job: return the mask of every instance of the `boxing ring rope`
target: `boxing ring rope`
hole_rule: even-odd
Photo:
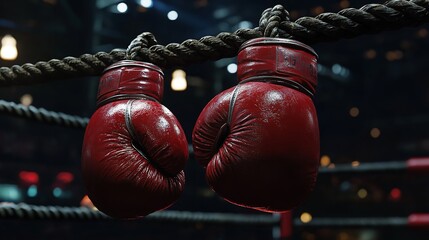
[[[98,211],[87,207],[73,207],[47,206],[31,205],[23,203],[16,204],[12,203],[0,203],[0,219],[16,219],[49,220],[116,220]],[[170,222],[191,223],[195,222],[213,224],[234,224],[247,225],[270,226],[279,224],[281,218],[277,215],[259,214],[242,214],[220,213],[197,212],[165,210],[153,213],[142,219],[142,221],[155,221]]]
[[[50,111],[43,108],[37,108],[31,105],[30,106],[26,106],[22,104],[17,104],[17,103],[5,101],[0,99],[0,112],[12,116],[19,117],[49,124],[54,125],[58,125],[64,127],[81,129],[85,129],[89,121],[89,119],[85,117],[81,117],[67,114],[59,112]]]
[[[414,213],[406,217],[393,217],[365,218],[313,218],[309,223],[304,223],[297,219],[293,220],[293,225],[297,227],[315,227],[319,228],[328,227],[347,228],[354,227],[372,227],[376,228],[387,227],[399,227],[422,228],[429,229],[429,214],[423,213]]]
[[[53,59],[46,62],[42,61],[33,64],[29,63],[0,68],[0,86],[6,86],[37,83],[66,78],[100,75],[106,67],[121,60],[128,59],[149,62],[161,67],[183,66],[208,60],[216,60],[236,56],[240,45],[248,40],[264,36],[295,39],[308,44],[326,41],[333,41],[345,38],[350,38],[365,34],[377,33],[386,30],[392,30],[410,26],[415,26],[429,22],[429,0],[391,0],[381,4],[367,4],[359,9],[347,8],[335,13],[322,13],[315,17],[301,17],[294,22],[290,21],[288,12],[280,5],[267,9],[263,13],[258,27],[251,29],[240,29],[232,33],[220,33],[216,37],[207,36],[198,40],[192,39],[186,40],[180,44],[176,43],[171,43],[165,46],[159,45],[151,33],[143,33],[133,40],[127,50],[115,49],[109,53],[101,52],[94,54],[84,54],[78,57],[66,57],[61,60]]]
[[[366,163],[360,163],[359,166],[353,166],[350,164],[336,164],[334,168],[320,168],[319,171],[320,174],[334,174],[365,173],[392,173],[396,172],[419,173],[429,173],[429,158],[423,157],[418,158],[411,158],[405,161],[374,162]]]
[[[186,223],[195,223],[218,224],[222,225],[231,224],[261,226],[269,226],[274,227],[282,224],[282,219],[280,214],[242,214],[220,213],[198,212],[178,211],[166,210],[153,213],[138,221],[147,221],[154,222],[159,221],[163,222]],[[0,219],[15,219],[38,220],[62,220],[71,221],[75,220],[84,221],[105,220],[118,221],[96,210],[85,207],[68,207],[31,205],[23,203],[16,204],[12,203],[0,203]],[[294,227],[315,227],[319,228],[328,227],[340,227],[344,228],[353,227],[404,227],[429,229],[429,214],[425,213],[414,213],[404,217],[345,218],[313,218],[309,223],[304,223],[298,219],[294,219],[292,223]]]

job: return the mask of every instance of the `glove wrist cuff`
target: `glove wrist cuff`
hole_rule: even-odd
[[[317,83],[317,54],[312,48],[298,41],[289,39],[269,38],[257,38],[245,42],[241,47],[237,58],[238,64],[238,68],[237,75],[240,80],[258,76],[273,76],[284,79],[290,82],[291,81],[303,86],[314,94]]]
[[[128,99],[135,98],[132,96],[145,96],[148,98],[153,99],[159,102],[162,100],[164,84],[164,79],[162,70],[158,67],[150,63],[136,61],[124,60],[107,67],[100,79],[97,100],[97,105],[101,105],[111,99],[127,98],[129,95]]]

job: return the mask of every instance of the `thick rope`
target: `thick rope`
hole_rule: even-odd
[[[386,217],[384,218],[316,218],[311,221],[307,223],[303,223],[298,219],[294,219],[293,225],[297,227],[307,227],[305,228],[314,227],[319,227],[317,228],[323,227],[332,228],[339,227],[343,228],[352,227],[373,227],[377,228],[384,227],[404,227],[408,225],[408,217]]]
[[[221,33],[216,36],[207,36],[198,40],[190,39],[180,43],[172,43],[165,46],[158,45],[152,34],[144,33],[132,42],[127,50],[113,50],[109,53],[100,52],[93,55],[85,54],[77,58],[73,57],[67,57],[61,60],[55,59],[45,62],[39,62],[35,64],[25,64],[21,66],[15,65],[10,68],[4,67],[0,68],[0,86],[37,83],[58,78],[80,77],[92,75],[99,75],[107,66],[124,59],[130,59],[150,62],[162,67],[184,66],[185,65],[235,56],[240,46],[244,41],[255,38],[265,36],[288,38],[296,39],[308,44],[326,41],[333,41],[345,38],[350,38],[365,34],[376,33],[386,30],[391,30],[411,26],[415,26],[429,22],[429,0],[390,0],[383,4],[367,4],[359,9],[351,8],[344,9],[337,13],[323,13],[315,17],[302,17],[293,22],[289,21],[288,13],[281,5],[265,10],[262,15],[259,27],[252,29],[240,29],[232,33]]]
[[[109,53],[99,52],[93,55],[89,54],[85,54],[77,58],[73,57],[67,57],[61,60],[55,59],[50,60],[47,62],[40,61],[35,64],[27,63],[21,66],[15,65],[10,68],[6,67],[0,67],[0,86],[19,85],[45,82],[54,79],[100,75],[103,70],[108,66],[125,58],[125,51],[116,49]]]
[[[50,220],[111,220],[113,219],[99,211],[84,207],[71,207],[49,206],[44,206],[30,205],[23,203],[16,204],[12,203],[0,203],[0,219],[27,219]],[[219,224],[232,224],[247,225],[272,226],[279,224],[280,220],[279,216],[258,214],[238,214],[216,213],[177,211],[160,211],[143,218],[144,221],[159,221],[166,222],[189,223],[200,222],[198,223]]]
[[[322,13],[314,18],[310,17],[304,17],[300,18],[294,22],[289,22],[285,21],[280,24],[279,28],[283,30],[285,34],[279,37],[284,37],[293,36],[290,37],[302,41],[308,44],[327,41],[333,41],[345,38],[350,38],[365,34],[377,33],[382,31],[398,29],[409,26],[415,26],[429,22],[429,13],[428,9],[429,5],[429,0],[392,0],[381,4],[368,4],[358,9],[350,8],[344,9],[336,13]]]
[[[90,119],[77,116],[70,115],[63,113],[59,112],[49,111],[43,108],[37,108],[33,106],[26,106],[21,104],[17,104],[13,102],[8,102],[0,99],[0,112],[13,116],[25,118],[54,125],[72,128],[85,129]]]

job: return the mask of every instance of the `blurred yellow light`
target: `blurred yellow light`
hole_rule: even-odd
[[[366,198],[368,194],[367,190],[363,188],[361,189],[359,189],[357,193],[358,197],[362,199]]]
[[[370,130],[370,134],[372,138],[376,138],[380,137],[381,133],[380,129],[378,128],[373,128]]]
[[[365,58],[368,59],[373,59],[377,56],[377,52],[373,49],[370,49],[366,51],[365,54]]]
[[[424,28],[420,29],[417,33],[417,36],[421,38],[424,38],[428,36],[429,34],[428,30]]]
[[[22,105],[28,106],[32,104],[33,100],[32,95],[28,94],[24,94],[21,98],[20,100]]]
[[[399,60],[403,58],[403,52],[399,50],[394,50],[396,51],[388,51],[386,54],[386,58],[388,61],[392,61]]]
[[[324,12],[324,8],[322,6],[318,6],[311,9],[312,14],[317,15],[318,15]]]
[[[320,160],[320,165],[324,167],[327,167],[331,162],[330,157],[327,155],[323,155]]]
[[[305,223],[309,223],[312,219],[312,215],[310,213],[306,212],[305,212],[301,214],[300,217],[301,222]]]
[[[16,42],[15,38],[10,35],[6,35],[2,38],[1,42],[0,57],[5,60],[14,60],[17,58],[18,54],[18,52],[16,46],[17,42]]]
[[[82,207],[86,207],[94,209],[95,207],[91,200],[89,199],[88,195],[85,195],[81,200],[80,204]]]
[[[347,8],[350,6],[350,2],[347,0],[341,0],[339,4],[342,9]]]
[[[349,240],[350,238],[349,234],[345,232],[340,232],[337,236],[337,240]]]
[[[358,161],[354,161],[351,163],[352,167],[358,167],[360,164],[360,162]]]
[[[186,75],[185,71],[178,69],[174,71],[173,70],[172,77],[171,86],[172,90],[177,91],[183,91],[187,89],[187,84]]]
[[[350,108],[349,113],[351,117],[356,117],[358,116],[360,112],[359,108],[355,107],[351,107],[353,108]]]

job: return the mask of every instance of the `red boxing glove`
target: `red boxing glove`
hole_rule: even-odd
[[[97,102],[98,108],[91,118],[85,133],[82,154],[82,161],[83,175],[89,197],[99,210],[115,218],[135,218],[147,215],[155,211],[167,208],[177,200],[184,189],[185,179],[183,170],[188,157],[188,146],[185,135],[179,123],[175,117],[167,108],[160,104],[163,92],[163,74],[160,68],[152,64],[134,61],[122,61],[109,67],[102,76],[100,80]]]
[[[319,132],[316,112],[312,99],[317,83],[317,56],[312,48],[297,41],[271,38],[258,38],[244,43],[238,55],[238,85],[219,94],[209,102],[200,115],[193,131],[193,142],[195,157],[206,169],[206,179],[213,189],[226,200],[237,205],[267,212],[279,212],[286,211],[300,204],[312,190],[316,181],[319,163]]]

